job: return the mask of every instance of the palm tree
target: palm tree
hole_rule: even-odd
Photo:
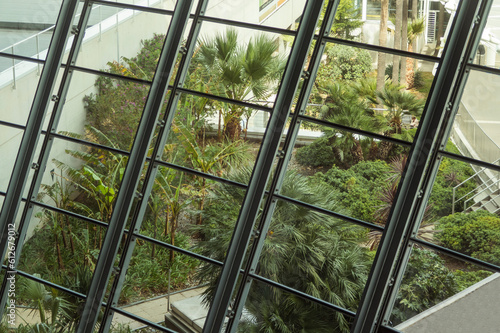
[[[411,52],[413,51],[413,45],[419,35],[425,31],[425,22],[423,18],[415,19],[408,23],[407,33],[408,39],[408,51]],[[406,65],[406,72],[407,70],[406,79],[408,89],[413,87],[415,69],[417,65],[416,60],[410,59],[412,58],[407,58]]]
[[[332,83],[322,89],[326,95],[324,107],[322,111],[321,117],[333,123],[376,133],[382,132],[386,127],[386,120],[375,114],[368,106],[365,98],[360,98],[360,89],[369,88],[358,85],[354,87],[348,84]],[[325,131],[326,136],[329,137],[334,155],[341,164],[340,167],[347,168],[364,160],[364,154],[362,149],[360,136],[349,132],[329,129]],[[362,82],[369,82],[365,80]]]
[[[283,202],[278,202],[268,231],[258,267],[257,274],[348,309],[355,309],[359,300],[368,271],[366,250],[358,245],[361,240],[356,228],[339,221],[303,207]],[[333,313],[327,315],[318,311],[317,307],[300,298],[265,286],[256,282],[251,289],[246,307],[253,317],[241,325],[246,332],[317,332],[348,331],[348,323],[342,315]],[[210,221],[203,226],[203,231],[208,237],[197,246],[202,254],[221,261],[224,259],[244,192],[227,185],[220,184],[211,192],[210,208],[206,213],[206,219]],[[336,204],[329,189],[309,182],[307,178],[291,171],[286,175],[281,194],[295,199],[331,209],[336,209]],[[210,302],[214,295],[219,268],[206,263],[200,270],[199,279],[210,282],[205,295],[205,302]],[[247,182],[251,172],[249,168],[238,170],[234,178],[243,183]]]
[[[229,28],[224,34],[216,34],[214,38],[202,40],[195,57],[196,70],[201,70],[206,86],[206,92],[240,101],[262,101],[267,99],[271,94],[284,68],[285,62],[277,53],[277,45],[275,40],[268,36],[263,34],[251,38],[247,45],[239,45],[237,31]],[[224,122],[224,135],[233,141],[239,137],[241,130],[241,118],[246,111],[244,107],[235,105],[229,105],[226,111],[222,111]]]
[[[394,49],[398,50],[402,49],[403,40],[402,39],[402,33],[403,9],[403,0],[396,0],[396,11],[395,24],[394,45]],[[394,82],[399,83],[400,81],[400,56],[394,55],[393,59],[392,78]]]

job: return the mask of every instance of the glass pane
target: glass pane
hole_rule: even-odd
[[[487,22],[484,31],[482,32],[480,44],[472,63],[498,69],[500,66],[500,59],[497,53],[500,39],[500,3],[498,0],[494,0],[489,15],[488,13]]]
[[[498,163],[500,156],[500,134],[498,130],[498,125],[500,122],[500,115],[497,108],[500,98],[497,93],[500,86],[500,76],[477,71],[471,71],[468,78],[455,120],[451,136],[460,154],[487,162],[494,163]],[[446,150],[456,153],[452,146],[448,146]]]
[[[236,27],[226,27],[216,24],[204,22],[202,28],[202,33],[197,42],[200,49],[194,55],[192,60],[189,74],[185,87],[190,89],[239,101],[247,102],[270,106],[274,103],[279,84],[286,62],[286,58],[292,41],[284,40],[281,35],[260,32],[253,30]]]
[[[28,118],[38,84],[43,65],[39,65],[32,63],[16,61],[15,68],[9,67],[0,73],[0,97],[4,107],[0,115],[1,120],[25,126]],[[8,66],[12,66],[12,60],[0,57],[0,61],[7,61]],[[57,84],[54,88],[57,89]]]
[[[150,203],[141,230],[141,234],[145,235],[184,249],[192,250],[195,244],[196,252],[212,258],[214,253],[225,253],[245,194],[245,190],[234,186],[218,183],[211,180],[195,176],[164,167],[159,167],[152,194],[149,199]],[[208,247],[213,230],[228,231],[227,238],[218,243],[218,249]],[[225,212],[223,219],[219,215],[221,211]],[[242,177],[248,175],[243,172]],[[224,260],[218,257],[217,260]]]
[[[278,200],[268,231],[256,273],[264,277],[349,310],[355,311],[360,300],[371,264],[371,260],[367,248],[369,230],[327,216],[300,206]],[[298,180],[290,185],[296,192],[304,191],[303,186]]]
[[[37,274],[44,279],[82,294],[87,294],[105,233],[105,228],[62,214],[45,209],[36,208],[29,224],[28,232],[21,255],[18,268],[30,274]],[[59,181],[52,186],[46,200],[53,200],[58,207],[66,210],[68,205],[73,204],[67,195],[67,188],[61,188]]]
[[[85,32],[85,39],[76,63],[77,66],[100,70],[108,66],[110,71],[122,75],[131,76],[142,79],[151,80],[158,61],[159,54],[161,50],[170,21],[170,16],[103,6],[101,6],[91,12],[90,20],[100,22],[88,28]],[[101,20],[102,11],[113,12],[112,16]]]
[[[162,159],[167,162],[175,164],[205,173],[240,182],[248,182],[248,178],[237,177],[238,169],[251,169],[255,162],[270,115],[266,112],[200,97],[183,94],[180,99],[171,130],[168,137],[167,143],[164,148]]]
[[[384,73],[380,72],[373,64],[373,59],[377,60],[377,53],[338,44],[328,44],[324,56],[325,61],[321,63],[309,101],[305,115],[337,124],[353,128],[397,138],[411,142],[424,108],[430,88],[434,79],[432,74],[433,64],[427,62],[415,61],[410,58],[401,58],[383,53],[378,53],[379,61],[385,61]],[[393,72],[393,63],[400,63],[405,72]],[[394,79],[392,75],[397,75],[398,80]]]
[[[11,175],[18,152],[18,151],[24,131],[16,129],[6,126],[0,126],[0,156],[4,156],[0,160],[0,171],[3,176],[0,179],[0,191],[6,191],[10,180]]]
[[[421,238],[450,249],[496,265],[500,265],[500,244],[498,237],[500,230],[500,219],[497,214],[500,210],[499,178],[500,172],[485,168],[480,168],[477,174],[470,164],[446,158],[441,163],[438,174],[431,193],[426,221],[428,226],[420,229],[428,232],[419,234]]]
[[[283,29],[296,30],[304,9],[305,0],[288,1],[280,0],[264,0],[244,2],[222,1],[211,0],[209,2],[206,14],[208,16],[248,23],[258,24],[266,26],[274,27]]]
[[[428,55],[440,56],[448,35],[449,27],[452,23],[458,1],[446,6],[431,2],[438,7],[426,5],[422,2],[411,1],[408,7],[404,10],[402,1],[375,0],[371,1],[345,0],[338,8],[332,29],[331,35],[338,38],[349,40],[353,40],[372,45],[376,45]],[[387,31],[381,35],[380,31]],[[397,4],[401,4],[400,8]]]
[[[288,166],[288,175],[291,184],[300,183],[304,188],[302,192],[295,191],[293,186],[283,187],[280,193],[285,196],[345,215],[358,219],[382,225],[385,223],[395,197],[400,178],[405,166],[409,147],[405,147],[388,142],[376,140],[344,132],[342,137],[338,135],[332,135],[332,129],[320,128],[310,123],[302,122],[298,140],[296,144],[293,157]],[[324,134],[317,129],[325,129]]]
[[[91,75],[79,72],[74,72],[67,98],[57,129],[59,133],[73,137],[79,137],[83,139],[113,148],[130,151],[150,88],[149,84],[134,83],[126,80],[112,79],[102,76]]]
[[[493,314],[493,307],[471,307],[470,304],[491,304],[492,298],[497,296],[498,274],[493,275],[489,272],[444,255],[423,248],[413,248],[391,316],[391,325],[404,332],[446,332],[471,331],[494,332],[497,327],[498,320]]]
[[[108,223],[113,210],[114,202],[118,194],[123,174],[129,157],[99,149],[91,148],[63,140],[56,139],[53,144],[48,163],[44,180],[44,186],[40,192],[50,196],[50,189],[56,182],[60,182],[62,187],[67,186],[67,194],[73,201],[64,209]],[[57,207],[57,203],[50,202],[46,203]]]
[[[70,331],[77,325],[80,318],[83,307],[83,300],[74,296],[42,284],[28,278],[16,276],[16,302],[18,306],[15,320],[18,332],[25,332],[38,331],[41,329],[51,330]],[[26,307],[21,307],[22,303]]]
[[[349,332],[349,328],[352,323],[353,319],[324,306],[319,305],[290,293],[254,280],[242,315],[238,327],[238,332],[314,332],[322,333],[331,332]]]

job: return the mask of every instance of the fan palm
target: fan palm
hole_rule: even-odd
[[[233,29],[229,29],[223,34],[217,34],[212,38],[202,40],[195,58],[196,70],[201,70],[206,92],[240,101],[259,101],[266,100],[270,95],[284,68],[285,62],[283,58],[277,55],[277,45],[274,39],[263,34],[252,37],[246,46],[238,44],[238,33]],[[250,112],[241,106],[231,105],[226,110],[222,109],[224,120],[224,135],[231,140],[237,139],[241,131],[240,121],[245,112]]]
[[[357,233],[350,227],[339,221],[303,207],[282,202],[278,202],[266,237],[257,272],[262,276],[348,309],[355,309],[359,300],[368,271],[366,250],[358,245]],[[348,331],[348,323],[342,315],[332,312],[329,316],[319,312],[317,307],[298,297],[275,290],[256,282],[252,287],[246,307],[253,318],[244,323],[245,332],[317,332]],[[210,208],[207,212],[207,222],[203,228],[207,238],[198,245],[201,253],[221,261],[224,259],[233,231],[235,222],[244,193],[225,185],[221,185],[212,191]],[[281,194],[286,196],[332,209],[336,206],[330,190],[308,182],[307,178],[293,172],[286,175]],[[208,303],[213,299],[219,269],[207,264],[200,271],[199,278],[210,283],[204,298]],[[241,181],[249,178],[250,172],[247,168],[238,171]]]

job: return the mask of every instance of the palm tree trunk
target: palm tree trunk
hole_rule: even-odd
[[[403,0],[403,6],[402,29],[402,35],[401,50],[406,51],[408,50],[408,28],[407,30],[408,24],[408,0]],[[400,68],[401,72],[400,75],[400,82],[402,86],[407,86],[406,76],[407,72],[407,58],[402,56],[400,63]]]
[[[394,45],[394,49],[400,50],[402,45],[402,27],[403,5],[403,0],[396,0],[396,17],[395,26]],[[400,57],[395,55],[394,55],[393,59],[393,63],[392,80],[395,84],[399,84],[400,80],[399,76],[400,72]]]
[[[173,215],[172,220],[170,236],[170,244],[173,246],[175,246],[175,237],[177,222],[177,216]],[[175,253],[174,249],[170,250],[170,268],[172,264],[174,259]]]
[[[381,13],[380,18],[379,45],[383,47],[387,46],[387,28],[388,12],[388,8],[389,0],[381,0]],[[386,53],[380,52],[378,53],[377,76],[377,90],[382,90],[384,86],[385,82]]]

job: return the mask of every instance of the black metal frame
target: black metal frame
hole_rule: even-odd
[[[71,49],[68,64],[62,64],[62,56],[79,0],[64,0],[46,61],[0,52],[0,56],[44,65],[37,91],[26,126],[0,120],[0,125],[23,130],[24,134],[9,185],[5,194],[0,219],[1,240],[0,249],[4,258],[7,250],[7,228],[10,221],[14,221],[20,210],[20,203],[24,202],[16,243],[16,264],[19,259],[25,235],[35,206],[79,219],[108,229],[88,295],[84,295],[21,271],[16,274],[86,300],[78,332],[93,332],[99,311],[104,308],[104,319],[98,332],[108,332],[114,313],[119,313],[161,331],[173,331],[117,308],[117,302],[137,238],[223,268],[218,286],[203,332],[220,332],[227,316],[227,332],[235,332],[253,279],[296,295],[355,319],[351,332],[394,332],[392,328],[385,326],[413,244],[418,244],[495,272],[500,272],[500,267],[416,238],[416,233],[424,207],[430,194],[440,158],[447,157],[500,171],[500,166],[443,151],[468,73],[471,69],[498,75],[500,70],[471,64],[492,0],[462,0],[443,54],[440,58],[330,37],[328,35],[339,0],[329,1],[323,26],[314,34],[324,1],[308,0],[298,30],[294,31],[206,16],[205,11],[208,0],[200,0],[195,14],[189,13],[194,0],[179,0],[174,11],[95,0],[86,0]],[[326,43],[333,43],[427,61],[440,63],[415,140],[411,143],[309,117],[304,113]],[[279,192],[302,120],[412,148],[411,153],[386,228],[282,196]],[[260,252],[277,199],[320,212],[347,222],[384,233],[357,314],[255,274]],[[251,179],[248,185],[162,161],[159,153],[166,142],[175,111],[181,94],[204,97],[267,112],[271,115]],[[216,23],[296,37],[275,103],[272,108],[182,88],[202,22]],[[158,167],[166,167],[247,190],[226,259],[224,263],[140,234],[140,229]],[[76,66],[76,60],[93,3],[172,16],[171,24],[164,47],[155,76],[151,82]],[[150,91],[132,150],[128,152],[56,133],[57,126],[74,71],[98,75],[150,85]],[[128,156],[129,160],[112,217],[109,224],[36,201],[36,199],[54,139],[63,140]],[[157,117],[167,89],[170,93],[166,112],[152,158],[146,156],[152,133],[158,124]],[[174,85],[168,85],[185,29],[189,20],[193,22]],[[47,131],[41,128],[60,67],[64,69],[54,108]],[[119,245],[125,234],[124,249],[107,301],[103,296],[110,279]],[[36,162],[33,180],[29,186],[28,198],[23,197],[37,143],[41,136],[43,140],[40,157]],[[137,207],[131,211],[141,173],[147,163],[146,176]],[[242,267],[252,231],[256,223],[260,235],[249,250],[248,262]],[[278,154],[284,124],[289,118],[292,122],[283,147],[284,154]],[[313,39],[316,43],[306,74],[302,68]],[[1,286],[1,313],[7,298],[7,273]],[[273,162],[280,155],[270,190],[265,189],[270,176]],[[304,80],[295,111],[290,113],[298,84]],[[124,229],[129,217],[131,221],[131,229]],[[239,276],[244,282],[237,286]],[[259,211],[262,217],[256,222]],[[234,294],[234,303],[229,305]],[[264,209],[260,212],[262,201]]]

